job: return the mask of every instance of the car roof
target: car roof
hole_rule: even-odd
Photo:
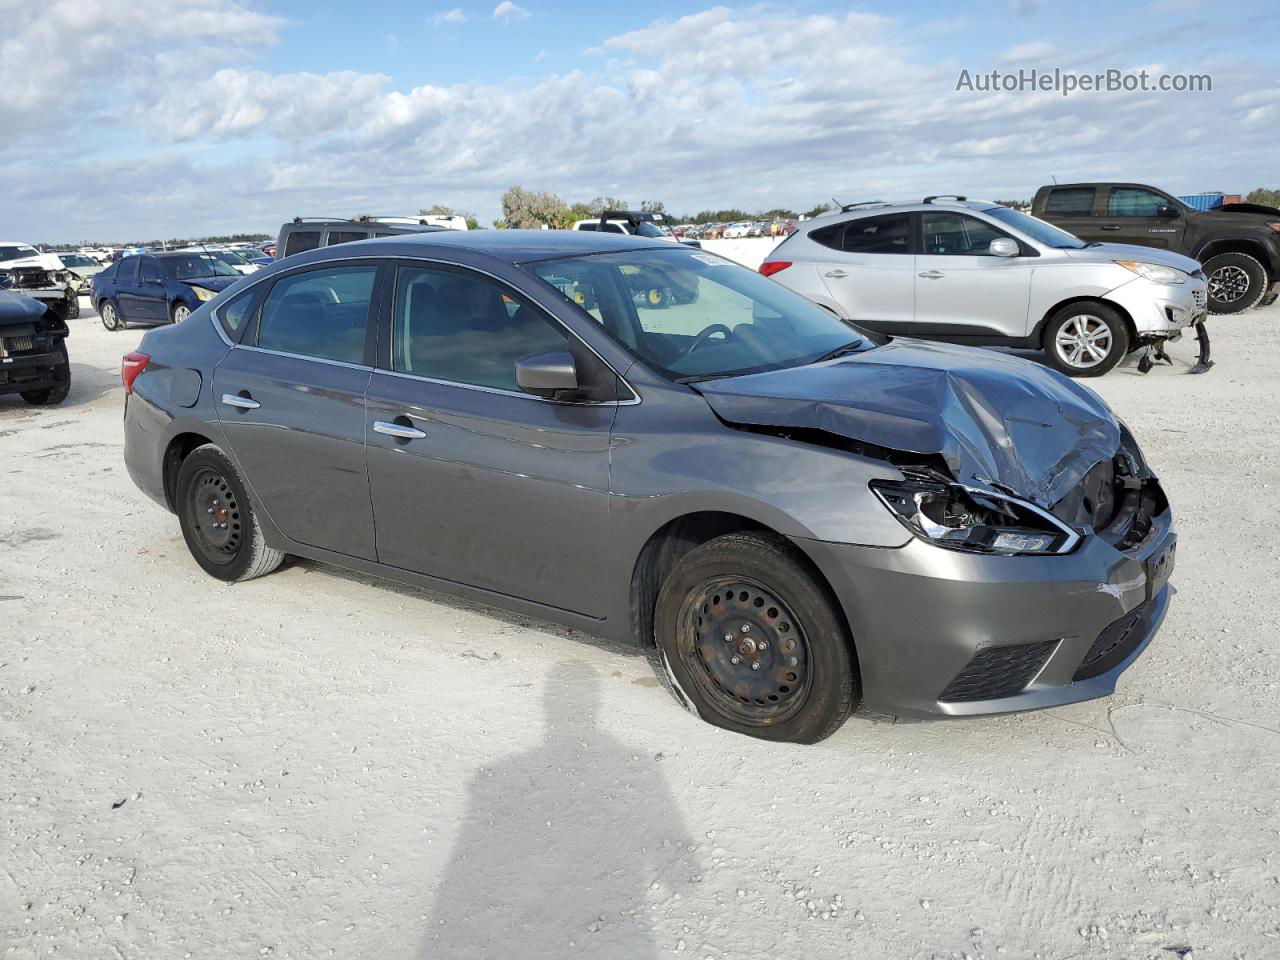
[[[287,258],[291,261],[338,259],[347,251],[359,248],[360,255],[367,256],[375,251],[385,256],[431,256],[434,250],[472,251],[514,264],[538,260],[645,249],[671,250],[670,242],[622,234],[569,230],[490,230],[460,231],[444,230],[439,232],[409,234],[378,238],[322,248]]]

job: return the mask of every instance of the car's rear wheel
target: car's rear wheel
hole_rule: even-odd
[[[103,300],[99,305],[99,314],[104,327],[109,331],[117,331],[124,328],[124,323],[115,305],[109,300]]]
[[[1112,370],[1128,352],[1130,340],[1125,322],[1116,310],[1102,303],[1076,303],[1068,306],[1057,312],[1046,326],[1044,334],[1044,349],[1051,363],[1055,368],[1071,377],[1089,377],[1100,376]]]
[[[762,739],[810,743],[829,737],[845,720],[855,705],[856,671],[845,626],[827,590],[804,567],[792,548],[778,537],[752,533],[723,535],[689,551],[670,574],[660,590],[655,611],[656,645],[651,654],[655,669],[679,700],[709,723]]]
[[[180,323],[186,319],[192,312],[186,304],[179,301],[173,304],[171,308],[170,315],[171,321],[175,324]]]
[[[1208,279],[1208,305],[1211,312],[1221,314],[1233,314],[1248,310],[1260,302],[1267,293],[1268,279],[1266,268],[1255,258],[1245,253],[1224,253],[1210,258],[1203,266]]]
[[[19,394],[26,403],[37,406],[51,406],[61,404],[68,397],[70,386],[70,372],[69,361],[65,343],[61,343],[57,349],[61,359],[62,376],[60,380],[46,387],[34,390],[23,391]]]
[[[284,559],[284,553],[268,546],[244,485],[231,461],[216,445],[208,444],[195,449],[183,462],[178,475],[176,501],[182,533],[193,558],[210,575],[228,582],[248,580],[274,571]]]

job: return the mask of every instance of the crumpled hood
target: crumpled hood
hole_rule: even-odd
[[[1116,456],[1122,439],[1119,423],[1099,396],[1062,375],[1033,361],[979,349],[901,338],[879,347],[820,364],[698,383],[696,387],[719,417],[730,423],[783,428],[811,428],[902,452],[941,455],[958,481],[986,488],[995,482],[1047,508],[1062,498],[1095,464]]]
[[[201,287],[215,291],[220,291],[234,283],[240,279],[241,275],[237,274],[235,277],[215,276],[183,279],[179,281],[193,287]]]

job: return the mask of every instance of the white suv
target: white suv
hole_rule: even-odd
[[[1129,245],[1089,243],[1032,216],[991,202],[933,196],[918,204],[857,204],[805,223],[767,256],[759,271],[843,317],[874,331],[961,343],[1043,349],[1054,367],[1071,376],[1100,376],[1115,366],[1132,348],[1176,338],[1206,316],[1206,280],[1196,260],[1164,250]]]

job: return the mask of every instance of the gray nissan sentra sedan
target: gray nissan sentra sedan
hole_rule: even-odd
[[[976,715],[1039,708],[1106,695],[1155,633],[1168,607],[1175,538],[1167,499],[1130,433],[1093,392],[1042,366],[1002,354],[865,333],[767,279],[709,253],[633,237],[577,232],[491,231],[377,239],[303,253],[241,280],[179,324],[151,331],[124,361],[126,464],[138,487],[177,515],[192,556],[212,577],[235,582],[272,572],[289,553],[468,597],[644,647],[677,699],[710,723],[759,737],[812,743],[832,733],[855,707],[886,715]]]

